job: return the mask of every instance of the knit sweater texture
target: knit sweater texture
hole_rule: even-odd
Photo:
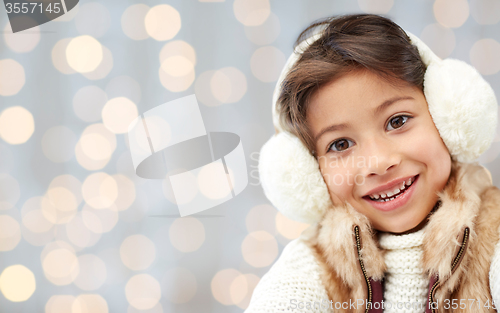
[[[279,258],[262,278],[254,290],[248,307],[244,313],[308,312],[315,312],[328,313],[335,312],[335,303],[330,303],[325,289],[321,281],[319,264],[310,248],[301,236],[287,244]],[[417,261],[421,256],[422,230],[411,234],[399,236],[381,234],[380,245],[387,250],[386,263],[388,270],[386,277],[384,297],[386,301],[397,302],[399,298],[403,301],[424,301],[428,281],[422,273]],[[491,296],[496,303],[500,303],[500,243],[497,242],[489,271]],[[403,312],[402,310],[385,308],[384,312]],[[421,310],[413,311],[409,310],[405,312],[425,312]],[[398,258],[406,260],[399,263]]]
[[[390,312],[419,313],[425,312],[425,306],[429,280],[422,268],[421,264],[423,252],[422,247],[424,228],[416,232],[403,235],[396,235],[388,233],[381,233],[379,239],[380,246],[386,251],[385,258],[385,262],[387,269],[385,276],[385,293],[384,291],[385,312]]]

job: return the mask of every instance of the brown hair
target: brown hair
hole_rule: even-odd
[[[306,112],[310,98],[321,87],[344,74],[353,70],[364,69],[371,71],[395,84],[408,83],[423,90],[423,81],[426,68],[416,47],[412,45],[409,38],[403,29],[389,19],[377,15],[367,14],[323,18],[315,22],[305,29],[299,36],[294,45],[294,49],[320,27],[322,33],[318,39],[307,47],[287,74],[281,85],[281,89],[276,106],[282,128],[298,137],[314,156],[314,144],[306,123]]]

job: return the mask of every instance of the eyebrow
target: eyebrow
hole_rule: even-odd
[[[412,100],[415,98],[408,96],[404,97],[396,97],[389,99],[385,101],[375,109],[373,115],[375,116],[381,113],[385,110],[390,106],[395,103],[402,100]],[[340,124],[336,124],[328,126],[324,128],[315,136],[314,140],[315,144],[317,141],[324,133],[329,132],[342,130],[349,127],[351,125],[344,123]]]

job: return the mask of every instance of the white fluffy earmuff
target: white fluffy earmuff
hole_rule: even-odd
[[[497,100],[491,87],[473,67],[462,61],[454,59],[441,60],[417,36],[407,33],[413,45],[417,47],[420,55],[427,68],[424,78],[424,92],[428,105],[429,111],[439,133],[454,160],[466,163],[472,162],[488,149],[495,135],[497,120]],[[259,173],[264,192],[272,204],[284,215],[293,220],[311,224],[319,221],[328,208],[333,205],[326,185],[320,172],[318,163],[298,137],[284,130],[280,124],[276,106],[281,84],[288,72],[307,47],[321,36],[320,31],[301,42],[288,59],[280,75],[273,94],[273,123],[278,133],[273,135],[261,148],[259,160]]]

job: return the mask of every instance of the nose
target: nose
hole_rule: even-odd
[[[398,151],[398,145],[387,138],[371,138],[365,145],[363,153],[366,161],[365,166],[361,171],[362,175],[366,177],[378,175],[382,175],[396,168],[400,164],[402,159],[401,155]]]

